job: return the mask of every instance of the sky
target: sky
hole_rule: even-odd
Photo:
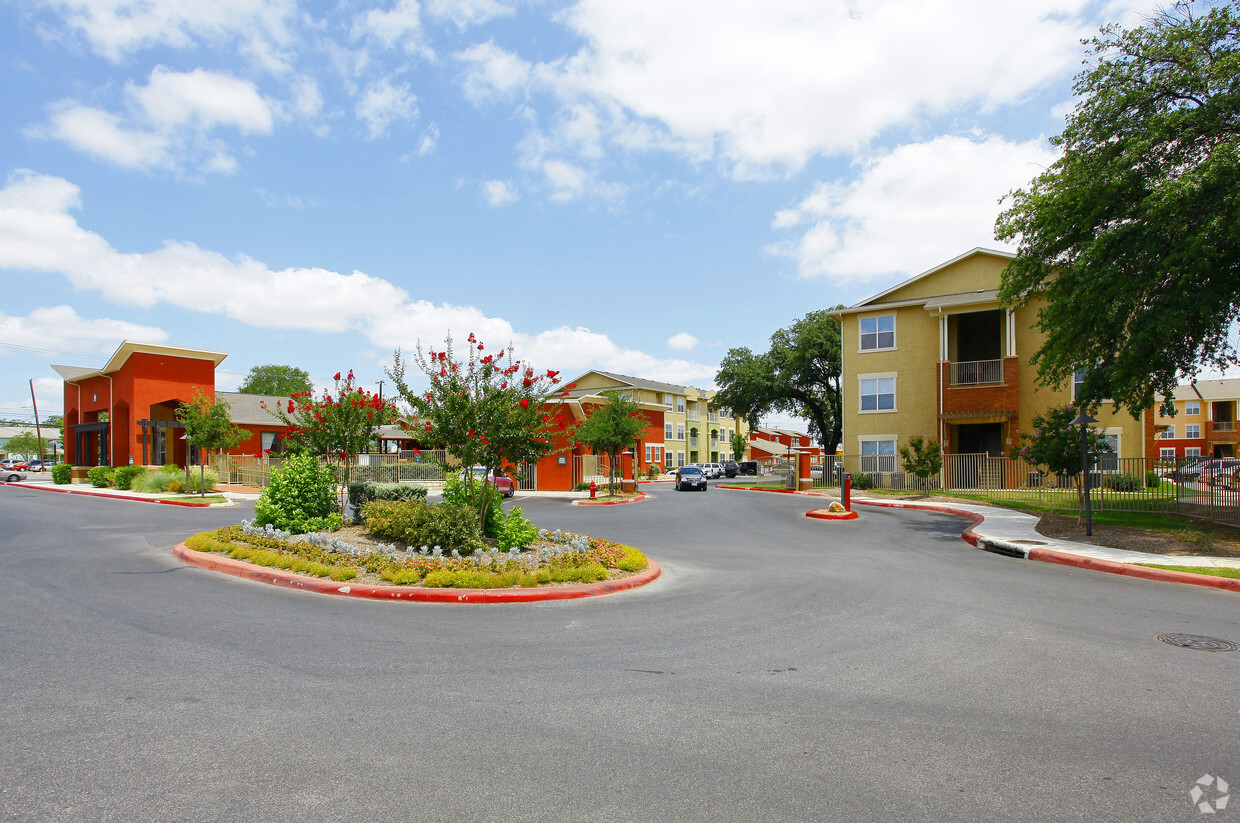
[[[253,366],[274,363],[305,368],[320,387],[347,369],[375,390],[396,349],[435,348],[473,332],[492,350],[508,346],[533,367],[575,375],[592,368],[707,388],[730,347],[765,351],[771,334],[813,310],[857,302],[975,247],[997,248],[993,228],[1005,193],[1024,186],[1056,158],[1048,139],[1062,130],[1089,39],[1109,21],[1133,27],[1156,8],[1153,2],[938,0],[375,0],[0,0],[0,79],[5,108],[0,144],[0,418],[32,419],[31,379],[42,416],[61,412],[62,383],[49,364],[101,367],[124,339],[224,351],[216,388],[233,390]]]

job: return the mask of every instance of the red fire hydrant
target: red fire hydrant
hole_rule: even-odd
[[[595,499],[596,496],[597,486],[595,481],[591,481],[589,485],[590,499]]]

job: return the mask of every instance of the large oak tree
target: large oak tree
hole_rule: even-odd
[[[1220,368],[1236,362],[1234,331],[1240,297],[1240,18],[1236,0],[1207,10],[1182,2],[1131,30],[1109,25],[1091,43],[1090,59],[1074,86],[1080,99],[1063,132],[1051,142],[1062,149],[1062,157],[1027,187],[1009,195],[1010,207],[997,219],[997,238],[1018,243],[1018,255],[1005,270],[1000,298],[1011,306],[1044,299],[1036,322],[1047,338],[1034,358],[1042,383],[1062,386],[1080,369],[1086,373],[1078,398],[1093,406],[1107,398],[1135,412],[1152,405],[1158,395],[1170,396],[1179,378],[1207,366]]]

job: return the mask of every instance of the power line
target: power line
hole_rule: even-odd
[[[99,355],[87,354],[34,347],[0,341],[0,346],[9,348],[38,353],[95,360],[103,360],[104,358]]]

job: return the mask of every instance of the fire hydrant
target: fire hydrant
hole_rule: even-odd
[[[589,485],[590,499],[595,499],[597,489],[597,485],[595,481],[591,481]]]

